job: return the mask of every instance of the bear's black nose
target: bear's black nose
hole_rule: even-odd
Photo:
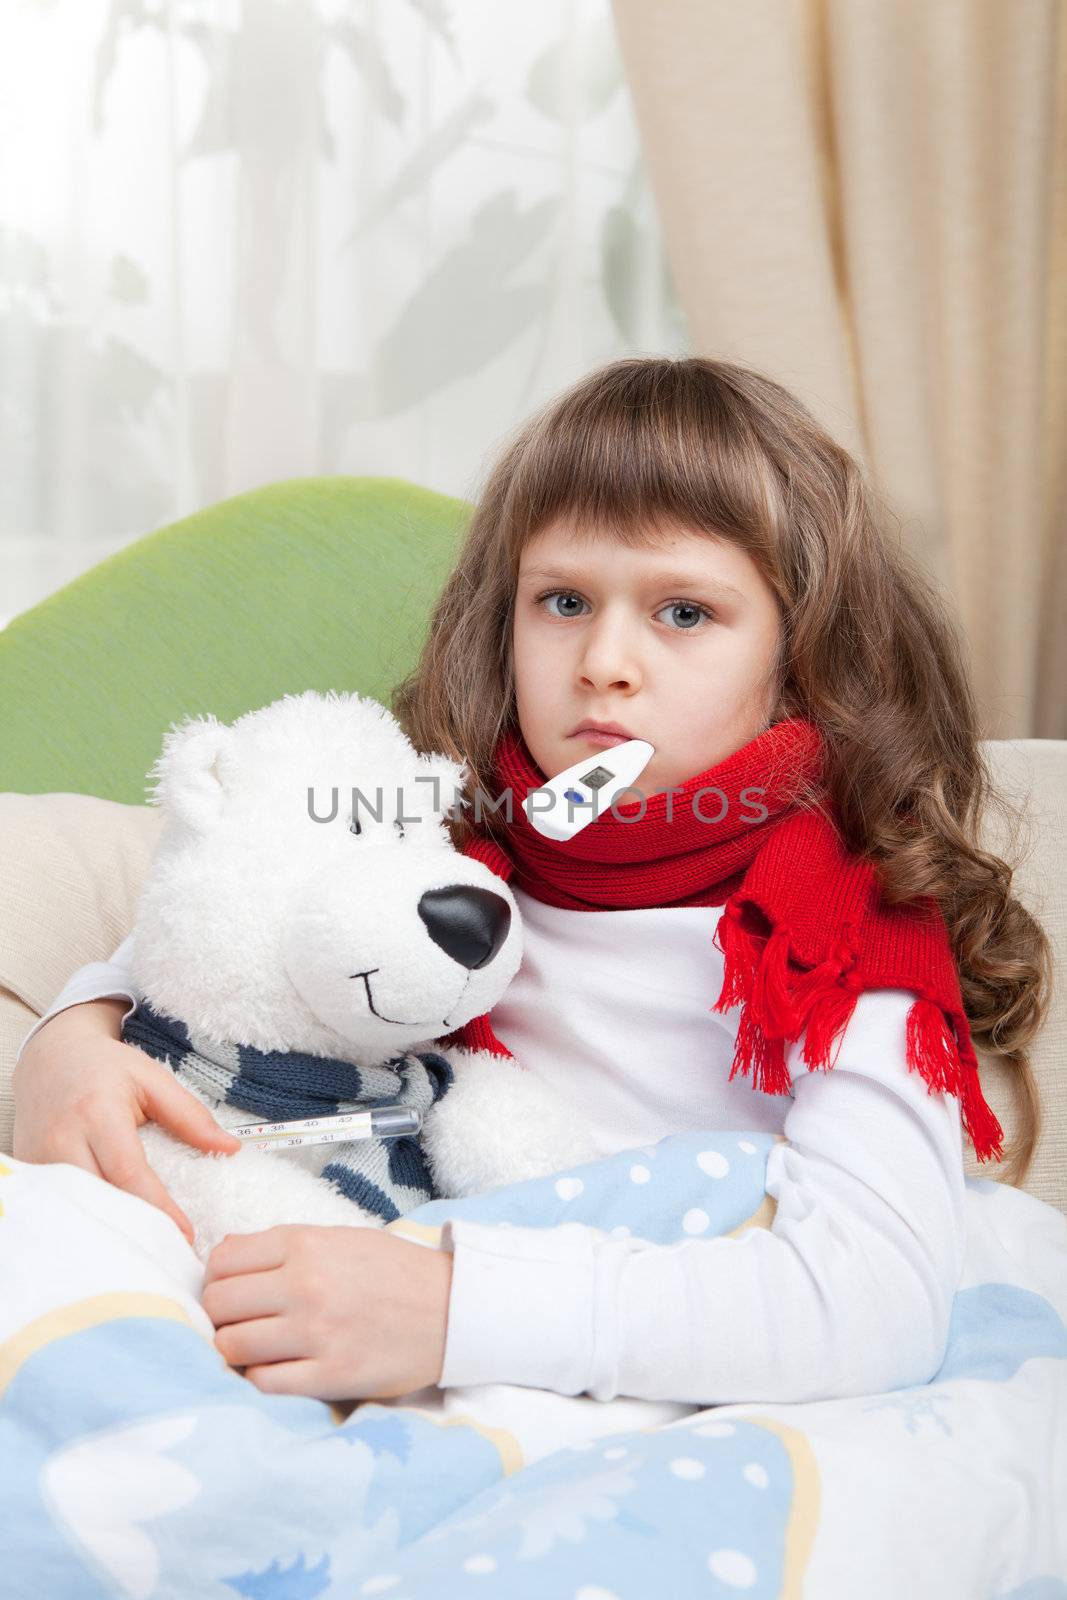
[[[503,898],[489,890],[469,886],[456,885],[424,892],[417,908],[434,942],[458,963],[471,970],[478,969],[493,959],[506,938],[510,927],[511,907]]]

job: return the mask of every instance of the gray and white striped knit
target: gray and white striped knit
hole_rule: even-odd
[[[193,1034],[183,1022],[156,1011],[143,999],[124,1023],[122,1039],[180,1072],[213,1104],[225,1104],[250,1112],[249,1121],[281,1121],[394,1105],[415,1107],[424,1114],[452,1087],[452,1065],[438,1052],[405,1053],[372,1068],[299,1052],[264,1052],[245,1045],[219,1044]],[[331,1145],[304,1147],[303,1156],[323,1150],[320,1177],[385,1224],[438,1196],[417,1135],[352,1141]]]

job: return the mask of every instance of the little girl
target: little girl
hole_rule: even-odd
[[[1046,934],[1010,893],[1010,869],[975,842],[990,789],[960,645],[940,598],[880,530],[877,503],[858,466],[781,386],[742,367],[704,359],[629,358],[592,373],[520,428],[493,469],[441,598],[418,667],[396,692],[393,708],[417,747],[466,759],[472,782],[452,825],[455,842],[509,878],[524,917],[524,963],[500,1004],[446,1041],[509,1056],[553,1085],[605,1155],[691,1128],[777,1132],[768,1163],[769,1224],[733,1238],[701,1238],[663,1247],[582,1227],[495,1230],[462,1220],[445,1225],[452,1257],[441,1387],[503,1381],[607,1399],[620,1395],[698,1403],[820,1399],[926,1382],[940,1367],[964,1244],[962,1126],[982,1160],[1002,1157],[1002,1131],[981,1093],[971,1035],[1013,1063],[1019,1090],[1019,1136],[1005,1178],[1023,1181],[1038,1137],[1038,1100],[1026,1052],[1047,1008],[1051,966]],[[634,792],[565,845],[543,839],[522,811],[525,793],[579,761],[608,759],[613,734],[656,746]],[[77,1001],[85,1017],[136,999],[120,951],[76,973],[25,1042]],[[232,1148],[204,1111],[168,1102],[168,1125],[205,1149]],[[115,1174],[86,1141],[82,1162],[183,1218],[148,1169]],[[33,1098],[28,1071],[16,1080],[17,1117]]]

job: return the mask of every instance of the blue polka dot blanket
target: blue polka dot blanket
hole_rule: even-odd
[[[359,1600],[372,1595],[394,1600],[635,1600],[751,1596],[823,1600],[1067,1600],[1067,1216],[1023,1191],[977,1177],[966,1179],[967,1242],[942,1365],[929,1382],[884,1393],[773,1403],[682,1404],[620,1394],[608,1399],[507,1383],[425,1389],[401,1398],[344,1405],[264,1391],[224,1361],[199,1297],[203,1268],[164,1212],[70,1164],[35,1165],[0,1155],[0,1590],[5,1600],[190,1600]],[[430,1200],[387,1226],[426,1248],[448,1247],[452,1219],[490,1230],[561,1228],[592,1242],[624,1238],[662,1246],[774,1227],[775,1202],[764,1186],[768,1156],[781,1134],[684,1133],[571,1170],[460,1200]]]

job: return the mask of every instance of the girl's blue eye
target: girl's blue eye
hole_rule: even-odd
[[[691,602],[678,601],[667,604],[662,610],[681,611],[697,615],[712,620],[712,614],[707,608]],[[559,598],[579,601],[580,604],[584,604],[577,595],[570,591],[555,590],[542,595],[538,599],[537,604],[541,605],[544,601]],[[694,625],[686,624],[671,631],[698,631],[701,623]],[[572,617],[581,614],[573,611],[562,615],[558,612],[550,613],[560,620],[565,620],[568,616]]]
[[[689,602],[672,602],[663,610],[681,611],[696,614],[698,618],[702,616],[710,619],[711,613],[704,608]],[[698,620],[696,627],[688,626],[683,627],[680,631],[695,631],[700,624]]]
[[[580,598],[567,591],[552,591],[539,598],[538,604],[540,604],[545,600],[550,600],[561,597],[570,600],[576,600]],[[571,612],[564,615],[574,616],[578,613]],[[560,616],[558,612],[552,615]]]

